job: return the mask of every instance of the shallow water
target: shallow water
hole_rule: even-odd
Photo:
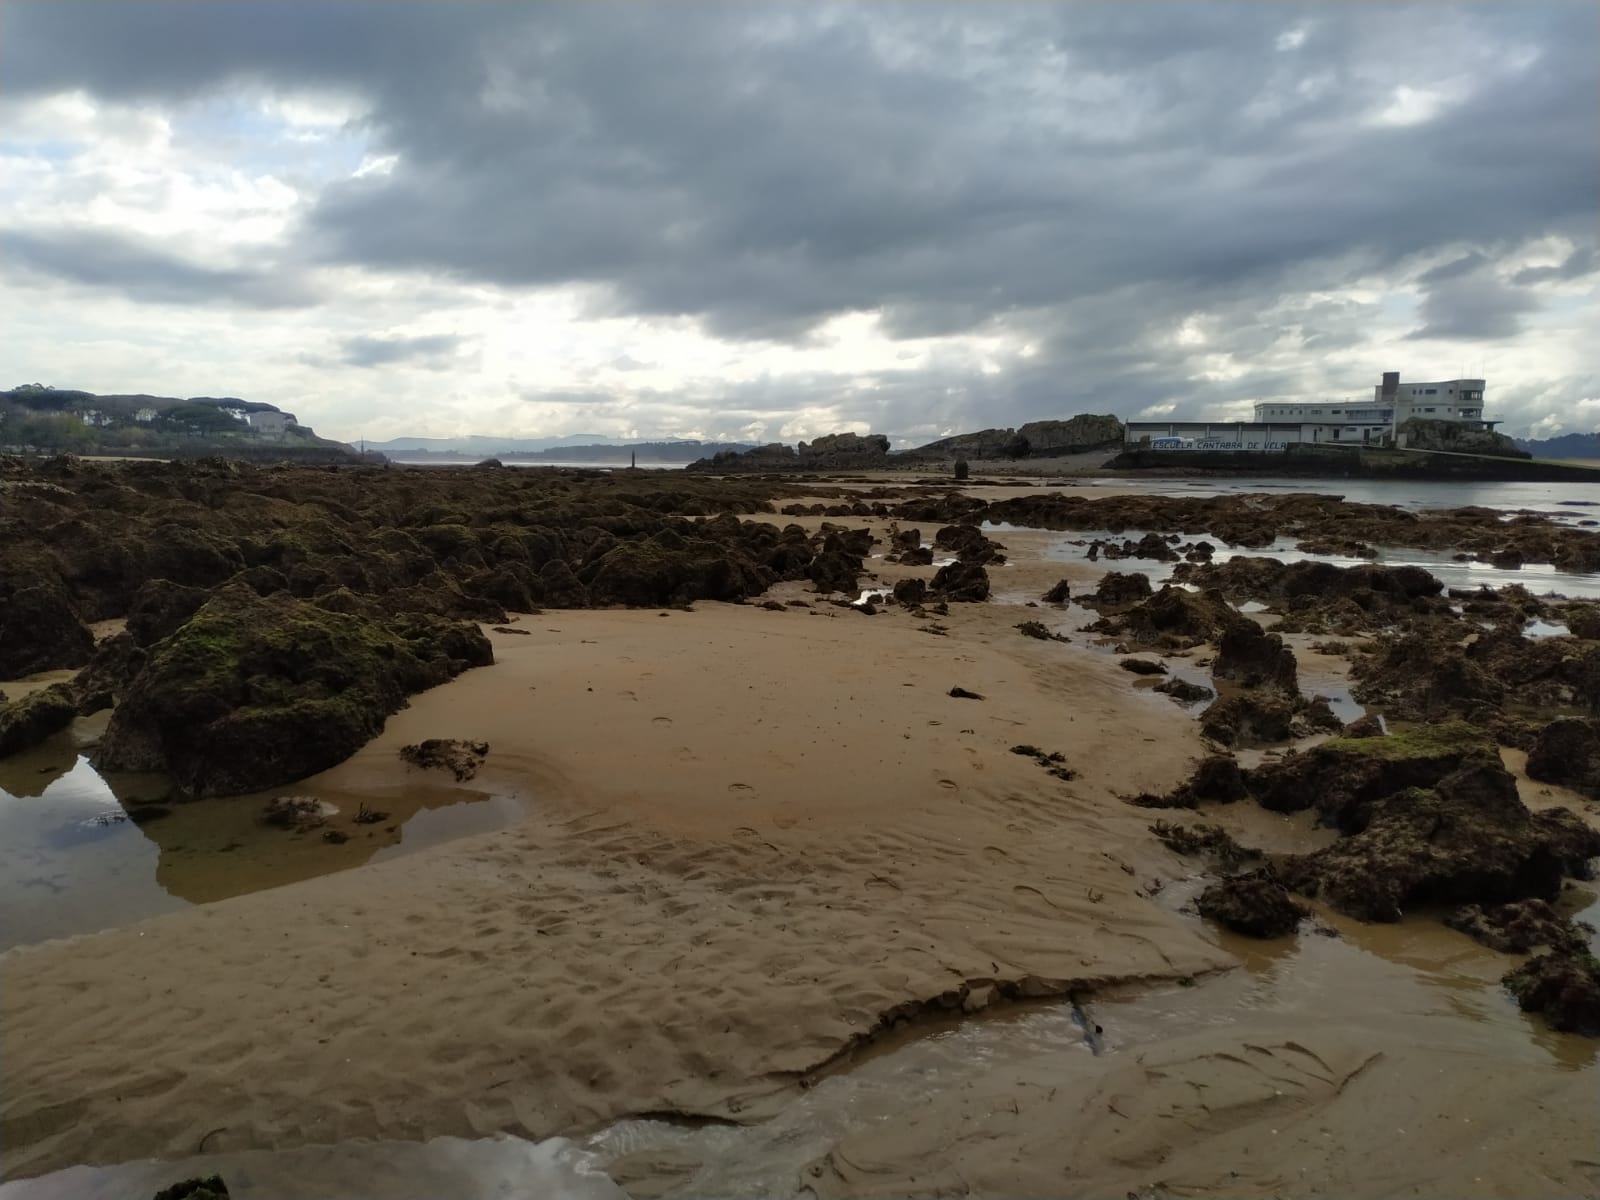
[[[1494,589],[1519,583],[1535,594],[1551,594],[1568,597],[1600,598],[1600,574],[1581,574],[1559,571],[1548,564],[1527,564],[1518,569],[1498,568],[1487,562],[1457,562],[1449,552],[1375,546],[1376,558],[1368,559],[1337,555],[1308,554],[1295,548],[1298,539],[1282,537],[1261,548],[1229,548],[1212,534],[1184,535],[1183,542],[1209,541],[1216,547],[1211,562],[1220,564],[1235,558],[1273,558],[1285,563],[1319,561],[1343,567],[1374,563],[1387,566],[1417,566],[1425,569],[1448,588],[1474,589],[1484,586]],[[1109,531],[1087,531],[1057,532],[1042,554],[1048,560],[1086,565],[1095,569],[1145,573],[1156,587],[1169,580],[1177,563],[1142,558],[1088,559],[1089,543],[1097,538],[1119,543],[1126,538],[1137,541],[1148,531],[1137,529],[1113,533]],[[987,522],[984,528],[996,532],[1052,532],[1003,523]]]
[[[336,812],[327,825],[348,836],[342,844],[325,842],[321,828],[298,833],[263,825],[258,818],[267,799],[278,793],[311,794],[304,785],[293,785],[271,793],[167,804],[168,782],[160,775],[100,774],[85,753],[104,727],[105,714],[82,721],[36,748],[0,763],[0,949],[125,925],[150,916],[292,882],[407,853],[448,840],[510,826],[526,812],[524,801],[514,795],[420,780],[395,793],[364,795],[317,795]],[[351,820],[362,801],[390,815],[384,823],[359,825]],[[128,816],[150,802],[159,802],[166,814],[138,824]]]
[[[1187,478],[1146,479],[1135,477],[1093,479],[1094,487],[1121,488],[1136,494],[1206,497],[1254,492],[1338,495],[1351,502],[1390,505],[1410,510],[1443,509],[1473,506],[1498,509],[1504,512],[1537,512],[1569,524],[1600,520],[1600,483],[1466,482],[1338,479],[1261,478],[1237,476],[1199,479]]]

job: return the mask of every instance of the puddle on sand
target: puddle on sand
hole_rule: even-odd
[[[165,912],[293,882],[418,850],[448,840],[510,826],[526,812],[517,796],[424,779],[347,794],[320,789],[315,797],[337,810],[324,827],[296,833],[263,825],[258,818],[267,800],[278,794],[312,794],[304,785],[289,785],[266,793],[168,804],[168,784],[161,775],[100,774],[85,755],[103,730],[107,713],[83,720],[31,750],[0,762],[0,949],[115,927]],[[381,824],[357,824],[352,821],[361,802],[389,815]],[[323,839],[329,828],[347,836],[339,845]]]

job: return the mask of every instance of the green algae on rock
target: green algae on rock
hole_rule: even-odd
[[[1554,899],[1564,876],[1586,874],[1589,859],[1600,855],[1600,833],[1563,808],[1531,813],[1519,800],[1515,779],[1497,762],[1480,759],[1470,761],[1430,787],[1410,787],[1379,797],[1366,806],[1362,828],[1331,846],[1283,860],[1279,867],[1286,885],[1304,895],[1319,896],[1342,911],[1365,921],[1394,922],[1410,909],[1439,904],[1504,903],[1529,898]]]
[[[201,796],[234,794],[290,782],[338,763],[376,734],[410,694],[442,683],[466,669],[494,661],[488,640],[473,626],[405,613],[384,621],[329,611],[281,594],[263,597],[241,584],[221,588],[176,632],[150,649],[148,663],[128,687],[93,758],[104,769],[166,771],[186,794]]]

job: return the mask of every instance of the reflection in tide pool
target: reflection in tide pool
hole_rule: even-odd
[[[151,916],[394,857],[449,840],[508,827],[526,812],[520,797],[419,780],[392,792],[363,796],[319,795],[335,813],[328,826],[342,836],[327,840],[324,827],[295,832],[263,825],[259,818],[268,794],[171,804],[165,779],[157,775],[101,775],[83,753],[98,731],[93,718],[0,765],[0,949],[126,925]],[[390,814],[383,824],[356,825],[351,819],[362,800]]]

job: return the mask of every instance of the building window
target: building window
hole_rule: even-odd
[[[1424,394],[1427,395],[1434,395],[1438,392],[1436,388],[1426,388]]]
[[[1431,414],[1435,412],[1435,408],[1431,407],[1427,407],[1422,410],[1425,413]]]

